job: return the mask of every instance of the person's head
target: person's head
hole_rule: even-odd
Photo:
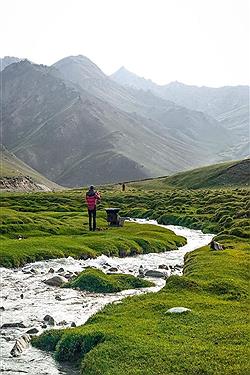
[[[92,184],[89,188],[90,191],[94,191],[94,186]]]

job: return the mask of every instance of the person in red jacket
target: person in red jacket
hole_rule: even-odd
[[[100,194],[94,190],[94,186],[92,185],[91,185],[88,192],[86,194],[86,200],[88,209],[89,223],[89,230],[91,231],[95,231],[96,229],[96,205],[100,200]],[[92,218],[93,220],[93,227],[92,224]]]

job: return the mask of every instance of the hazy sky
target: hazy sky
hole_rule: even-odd
[[[82,54],[90,58],[107,74],[111,74],[122,65],[139,75],[153,80],[161,84],[176,80],[189,84],[215,86],[245,84],[249,84],[250,49],[249,10],[250,5],[248,0],[0,0],[1,17],[0,24],[0,57],[7,55],[27,58],[35,62],[49,65],[66,56]]]

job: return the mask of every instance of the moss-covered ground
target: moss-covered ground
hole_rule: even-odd
[[[70,288],[77,288],[81,290],[98,293],[110,293],[119,292],[123,290],[129,289],[133,289],[149,287],[155,285],[147,280],[130,275],[124,274],[106,274],[100,270],[88,267],[75,278],[66,283],[63,287]]]

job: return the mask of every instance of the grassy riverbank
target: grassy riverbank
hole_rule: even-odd
[[[161,292],[125,299],[121,304],[108,306],[89,320],[84,326],[72,329],[47,332],[34,340],[34,345],[42,349],[55,351],[56,359],[60,361],[81,361],[81,373],[87,375],[117,375],[158,374],[165,375],[188,374],[192,375],[203,374],[210,375],[214,374],[239,375],[248,372],[248,357],[246,349],[248,338],[247,332],[248,312],[247,288],[248,284],[247,250],[249,246],[245,240],[224,238],[225,243],[232,247],[220,252],[213,252],[207,246],[186,256],[185,277],[172,276]],[[191,309],[191,312],[178,315],[166,314],[168,309],[177,306],[183,306]]]
[[[22,239],[10,239],[6,238],[2,243],[2,247],[0,257],[0,265],[7,267],[19,267],[26,263],[44,259],[50,259],[71,256],[80,259],[84,259],[88,257],[96,257],[102,254],[109,256],[118,256],[122,257],[132,255],[153,252],[159,252],[176,249],[177,247],[185,244],[186,240],[180,236],[176,236],[173,232],[151,225],[141,225],[133,223],[126,223],[124,228],[111,228],[98,232],[90,232],[86,230],[80,234],[54,234],[53,231],[63,232],[65,227],[62,224],[62,228],[51,225],[52,234],[50,236],[47,231],[43,236],[37,235],[36,230],[33,237],[31,232]],[[73,226],[72,233],[75,230]],[[87,221],[86,215],[85,220]]]

